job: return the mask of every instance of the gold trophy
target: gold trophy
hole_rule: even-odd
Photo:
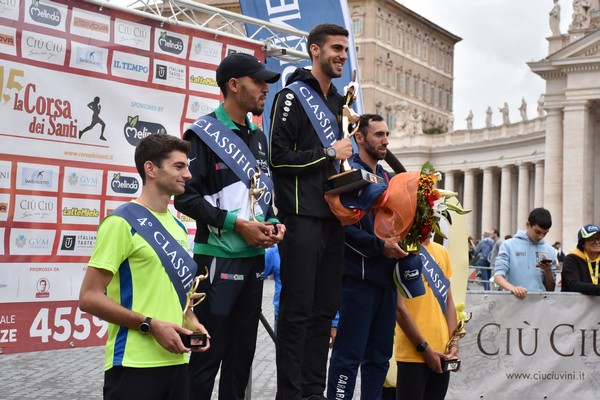
[[[449,354],[452,346],[452,343],[461,339],[466,335],[466,331],[465,326],[468,321],[473,317],[471,312],[467,317],[465,312],[465,316],[463,318],[459,318],[457,325],[452,334],[448,342],[445,347],[445,354]],[[441,359],[441,365],[443,372],[458,371],[460,367],[461,360],[457,358],[452,358],[448,359]]]
[[[196,292],[200,282],[208,277],[209,273],[207,267],[205,267],[205,274],[203,275],[196,276],[192,284],[191,288],[186,295],[186,303],[183,312],[183,317],[185,321],[187,311],[200,303],[205,299],[206,295],[205,293],[200,293]],[[180,335],[184,345],[192,350],[205,347],[207,338],[206,334],[194,331],[191,335]]]
[[[264,195],[265,189],[264,187],[260,187],[260,181],[261,171],[259,166],[257,165],[254,173],[250,179],[249,195],[251,203],[250,211],[252,220],[257,221],[255,213],[255,206],[261,199]],[[266,222],[265,220],[264,225],[272,225],[274,230],[274,234],[277,235],[278,231],[277,224],[272,222]]]
[[[326,191],[327,194],[358,192],[363,187],[369,184],[383,182],[383,179],[374,174],[362,169],[352,169],[347,160],[343,160],[341,164],[340,173],[332,176],[328,179]],[[357,132],[359,127],[360,117],[351,107],[355,100],[359,90],[358,84],[356,81],[356,70],[354,70],[352,80],[344,89],[345,103],[342,109],[342,125],[344,138],[350,138]]]

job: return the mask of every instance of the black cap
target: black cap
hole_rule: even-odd
[[[238,78],[247,76],[270,83],[273,83],[280,79],[280,74],[266,69],[264,65],[257,58],[252,55],[244,53],[232,53],[223,59],[217,68],[216,73],[216,79],[219,86],[227,82],[232,78]]]

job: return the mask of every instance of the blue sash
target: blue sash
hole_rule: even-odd
[[[236,175],[249,189],[250,185],[250,179],[255,174],[257,166],[256,159],[244,141],[223,123],[212,117],[208,116],[202,116],[195,121],[188,129],[192,130]],[[260,176],[260,187],[264,189],[264,194],[261,198],[258,203],[263,213],[264,218],[266,219],[270,201],[272,197],[273,184],[271,178],[263,172]]]
[[[186,294],[190,290],[197,271],[197,265],[186,249],[181,246],[165,228],[159,220],[146,208],[136,203],[130,202],[120,206],[113,211],[111,215],[116,215],[126,220],[132,227],[153,249],[159,257],[175,289],[183,310],[186,304]]]
[[[450,281],[445,276],[442,270],[423,246],[421,244],[420,249],[420,255],[423,266],[422,272],[440,305],[443,313],[445,313],[447,296],[448,291],[450,287]]]
[[[324,148],[330,148],[340,137],[339,127],[337,123],[337,118],[329,109],[318,94],[314,93],[313,89],[305,83],[300,81],[295,81],[286,87],[295,93],[298,97],[302,106],[319,138]],[[335,159],[334,165],[337,172],[340,172],[340,161]]]

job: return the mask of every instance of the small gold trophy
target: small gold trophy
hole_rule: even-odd
[[[326,193],[330,194],[358,192],[361,188],[369,184],[383,182],[382,178],[363,169],[352,169],[347,160],[343,160],[340,173],[332,176],[328,179],[327,184]],[[360,117],[351,107],[355,100],[359,90],[358,84],[356,81],[356,70],[354,70],[352,80],[344,89],[345,95],[345,103],[342,109],[342,125],[344,138],[350,138],[357,132],[359,127]]]
[[[186,304],[183,313],[184,322],[185,320],[187,311],[200,303],[205,299],[206,295],[205,293],[200,293],[196,292],[200,282],[208,277],[209,273],[207,267],[205,267],[205,274],[203,275],[196,276],[194,280],[191,288],[186,295]],[[180,335],[184,345],[192,350],[205,347],[207,338],[206,334],[196,331],[189,335]]]
[[[251,203],[250,211],[252,220],[257,221],[255,213],[255,206],[261,199],[264,195],[265,191],[265,187],[260,187],[260,181],[261,171],[259,166],[257,165],[254,173],[250,179],[249,195]],[[274,234],[277,235],[278,231],[277,224],[272,222],[262,222],[266,225],[272,225],[274,230]]]
[[[464,317],[458,319],[457,325],[452,334],[448,342],[445,347],[445,354],[449,354],[452,346],[452,343],[461,339],[466,335],[466,331],[465,326],[468,321],[472,318],[472,313],[469,313],[467,317],[466,312]],[[458,371],[460,367],[461,360],[457,358],[452,358],[448,359],[441,359],[441,365],[443,372]]]

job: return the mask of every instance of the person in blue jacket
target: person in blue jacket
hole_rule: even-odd
[[[396,317],[397,290],[393,281],[393,269],[398,259],[407,255],[396,242],[384,241],[376,237],[373,232],[374,217],[368,213],[357,224],[346,226],[345,231],[344,275],[343,277],[338,325],[330,362],[327,392],[327,399],[351,399],[354,392],[358,368],[361,367],[361,399],[381,399],[383,386],[393,348],[393,339]],[[360,117],[359,129],[355,136],[359,151],[351,160],[352,167],[364,169],[381,177],[387,182],[389,178],[388,173],[377,162],[384,159],[387,150],[389,131],[386,123],[380,115],[366,114]]]

